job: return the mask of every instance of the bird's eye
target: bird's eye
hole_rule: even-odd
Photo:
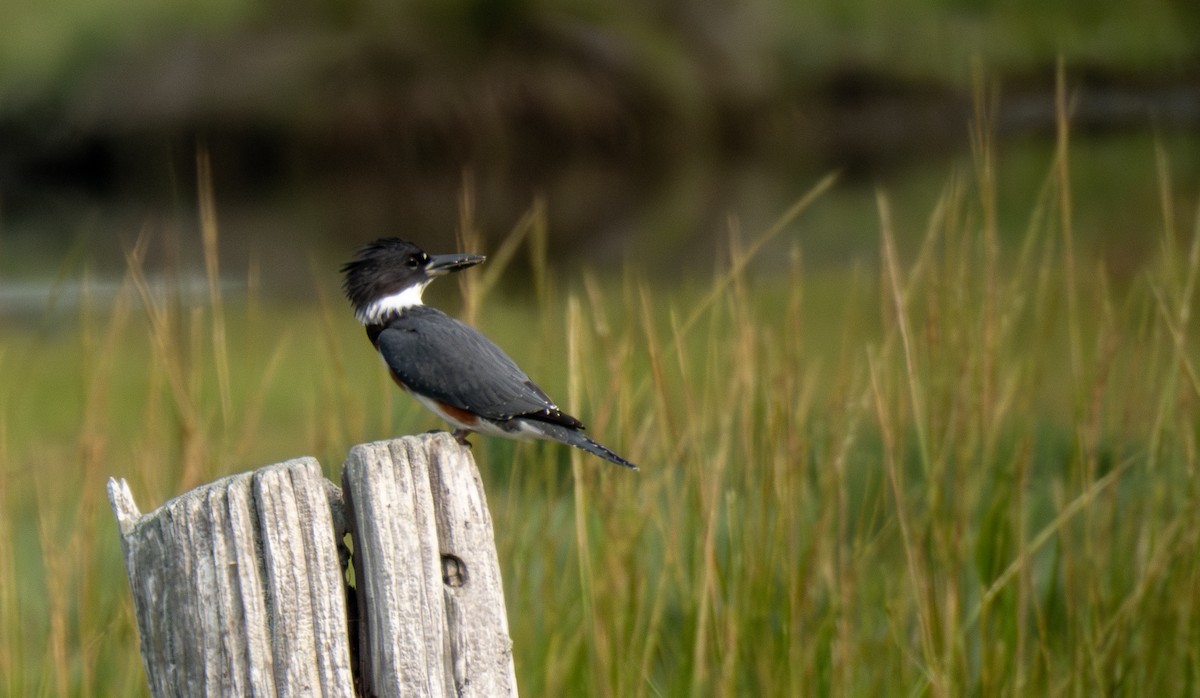
[[[421,266],[423,262],[421,255],[413,254],[407,258],[406,262],[406,266],[413,269],[417,268]]]

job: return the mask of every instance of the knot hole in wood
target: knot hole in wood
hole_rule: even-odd
[[[458,557],[450,554],[446,554],[441,557],[442,563],[443,580],[444,584],[452,588],[459,588],[465,586],[468,576],[467,567],[464,561]]]

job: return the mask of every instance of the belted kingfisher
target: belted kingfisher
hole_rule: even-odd
[[[422,291],[435,278],[482,263],[486,257],[468,254],[429,255],[412,243],[396,238],[382,238],[365,246],[340,270],[345,275],[343,288],[367,334],[386,363],[395,382],[419,402],[455,427],[453,434],[464,445],[467,434],[474,432],[517,439],[536,438],[560,441],[636,471],[637,466],[584,435],[581,421],[563,412],[498,346],[468,325],[422,303]]]

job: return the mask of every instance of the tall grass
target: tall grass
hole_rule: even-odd
[[[886,191],[878,195],[879,263],[842,270],[807,269],[802,252],[804,215],[833,181],[820,182],[769,230],[748,236],[731,223],[725,264],[708,282],[671,290],[648,283],[634,267],[613,283],[591,273],[564,283],[546,265],[544,217],[536,207],[492,257],[487,274],[464,278],[465,310],[606,443],[643,466],[636,476],[557,445],[475,439],[496,528],[520,686],[525,695],[1194,695],[1200,663],[1200,515],[1197,452],[1200,353],[1191,317],[1200,263],[1200,215],[1179,216],[1165,153],[1158,160],[1162,203],[1153,258],[1133,279],[1111,280],[1073,231],[1068,129],[1064,120],[1059,148],[1016,246],[999,246],[996,180],[986,118],[980,117],[974,172],[952,174],[916,248],[900,247]],[[221,294],[215,202],[201,190],[207,292],[202,301],[157,285],[144,270],[149,236],[130,249],[127,282],[113,301],[55,313],[36,329],[13,328],[0,348],[0,693],[133,695],[145,691],[124,570],[101,483],[110,473],[128,478],[144,507],[217,476],[310,452],[332,473],[352,443],[432,428],[438,423],[393,389],[337,293],[333,265],[316,274],[317,302],[292,308],[260,296],[252,268],[245,298]],[[523,249],[531,255],[537,290],[532,301],[502,296],[496,280]],[[784,259],[784,274],[760,278],[755,271],[765,254]],[[484,251],[464,198],[463,244]]]

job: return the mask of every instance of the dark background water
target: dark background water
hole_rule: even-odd
[[[940,192],[953,180],[970,183],[974,170],[971,128],[983,119],[995,137],[1003,237],[1020,237],[1054,157],[1056,64],[1061,58],[1071,106],[1073,183],[1083,244],[1119,275],[1135,270],[1162,222],[1156,147],[1166,156],[1172,177],[1166,199],[1189,221],[1200,181],[1200,45],[1200,8],[1181,2],[988,4],[913,0],[885,8],[874,3],[762,3],[740,7],[692,2],[637,4],[498,2],[416,3],[397,8],[374,2],[157,7],[128,7],[60,17],[31,6],[6,8],[10,33],[0,66],[0,272],[11,281],[42,277],[80,266],[116,274],[139,233],[180,241],[186,258],[198,251],[196,154],[210,156],[223,253],[234,270],[253,260],[269,289],[295,295],[365,239],[399,234],[438,250],[452,247],[467,193],[477,228],[494,242],[536,202],[546,207],[551,258],[561,264],[621,268],[629,262],[668,278],[710,269],[732,224],[751,234],[768,225],[823,174],[839,172],[839,183],[779,245],[800,244],[811,266],[838,267],[873,259],[877,245],[876,190],[886,191],[895,205],[901,240],[917,240]]]

